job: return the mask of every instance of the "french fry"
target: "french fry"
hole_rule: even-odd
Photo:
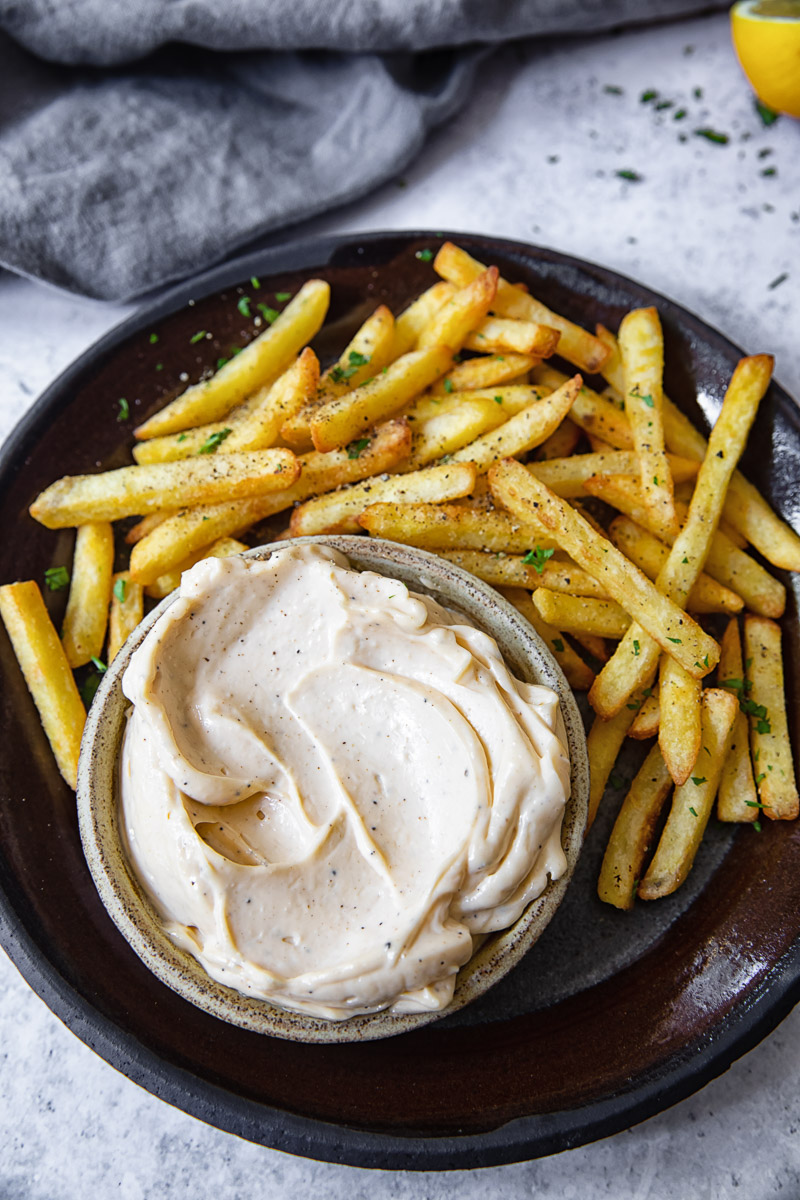
[[[344,447],[358,438],[372,425],[394,414],[447,370],[452,361],[452,353],[446,346],[434,345],[421,350],[410,352],[398,359],[371,381],[324,405],[315,413],[311,421],[311,430],[315,448],[322,452]]]
[[[593,336],[570,321],[557,315],[529,294],[500,278],[498,282],[496,295],[491,307],[497,315],[546,325],[560,331],[558,349],[559,355],[586,373],[597,373],[608,356],[608,350]],[[463,287],[485,270],[484,266],[459,247],[447,242],[440,249],[434,261],[434,270],[448,281]]]
[[[590,771],[590,790],[588,808],[587,833],[594,821],[613,768],[629,730],[643,700],[637,696],[626,705],[609,721],[595,716],[587,738],[587,748]]]
[[[568,633],[590,635],[620,639],[632,622],[625,611],[612,600],[575,596],[541,587],[534,589],[532,597],[535,606],[544,620]]]
[[[612,451],[604,453],[594,453],[551,459],[545,462],[528,463],[528,470],[558,495],[566,499],[578,498],[586,495],[584,484],[585,480],[597,474],[639,475],[639,463],[637,455],[631,451]],[[672,478],[694,478],[699,468],[698,462],[667,455]]]
[[[576,631],[571,635],[574,641],[578,642],[588,653],[600,662],[604,663],[609,657],[605,639],[597,635]]]
[[[60,773],[70,788],[75,789],[77,785],[77,769],[81,739],[86,716],[84,707],[62,645],[48,614],[36,582],[27,581],[0,586],[0,613],[27,685],[38,710],[43,728],[52,748]]]
[[[475,485],[476,471],[472,463],[450,463],[405,474],[373,478],[307,501],[293,511],[290,524],[291,537],[334,532],[361,532],[357,519],[368,506],[381,500],[402,503],[435,503],[453,500],[468,495]]]
[[[560,666],[571,687],[577,691],[588,690],[595,675],[591,669],[570,645],[561,632],[553,627],[543,619],[531,601],[530,594],[522,589],[508,588],[503,590],[503,594],[531,624],[542,639]]]
[[[468,284],[460,289],[439,308],[428,325],[422,330],[417,343],[419,350],[437,346],[448,347],[454,354],[465,345],[471,331],[482,321],[489,309],[495,295],[499,273],[496,267],[489,267]],[[487,350],[494,350],[491,345],[487,343]]]
[[[316,410],[325,403],[341,396],[369,380],[393,359],[395,321],[387,306],[379,306],[357,331],[336,363],[324,372],[316,395],[310,395],[305,403],[295,412],[287,416],[280,430],[281,437],[293,447],[310,450],[312,443],[310,423]]]
[[[88,522],[106,521],[172,508],[240,499],[280,490],[295,481],[300,469],[294,454],[289,450],[271,449],[247,453],[200,457],[191,460],[126,467],[95,475],[67,476],[53,484],[38,496],[30,508],[31,515],[48,528],[83,525]]]
[[[739,595],[748,609],[759,615],[779,618],[785,609],[786,593],[785,587],[749,555],[731,543],[718,528],[712,538],[705,564],[706,574]],[[626,514],[637,524],[645,525],[649,518],[641,500],[637,484],[627,477],[595,476],[584,484],[587,491]],[[677,510],[679,521],[685,518],[686,508],[678,503]]]
[[[141,440],[182,431],[197,425],[219,420],[245,398],[276,378],[284,371],[298,352],[311,340],[321,327],[328,308],[330,293],[330,286],[322,280],[309,280],[271,325],[238,354],[221,367],[211,378],[193,385],[136,429],[135,436]]]
[[[542,524],[574,560],[598,580],[611,598],[617,601],[640,625],[643,619],[648,632],[664,651],[674,657],[692,674],[701,679],[716,663],[719,652],[717,644],[684,612],[661,592],[608,541],[600,536],[582,516],[538,481],[518,462],[508,459],[491,468],[490,484],[494,496],[519,519]]]
[[[193,553],[177,567],[172,571],[161,576],[144,589],[149,597],[159,600],[172,593],[180,584],[182,574],[198,562],[208,558],[224,558],[239,554],[247,550],[248,546],[242,542],[230,537],[221,537],[209,546]],[[141,589],[141,585],[136,585]]]
[[[612,521],[609,527],[609,535],[614,544],[651,579],[655,580],[668,556],[669,551],[666,545],[655,536],[625,516],[619,516]],[[740,596],[702,571],[688,597],[686,607],[689,612],[698,614],[717,612],[738,613],[745,605]]]
[[[748,721],[741,707],[735,716],[730,748],[722,769],[717,800],[717,816],[720,821],[732,822],[753,822],[757,820],[759,805],[750,753]],[[733,617],[728,623],[720,643],[721,651],[718,673],[719,686],[725,687],[729,682],[736,681],[743,696],[746,690],[742,650],[737,618]]]
[[[657,744],[651,749],[634,779],[618,814],[607,845],[600,872],[597,891],[600,899],[622,910],[629,910],[633,908],[646,855],[652,841],[661,810],[672,786],[672,780]]]
[[[342,450],[326,454],[312,452],[299,458],[302,474],[290,487],[264,496],[183,510],[160,525],[135,545],[131,554],[130,567],[132,578],[144,584],[151,584],[160,576],[172,570],[195,551],[222,537],[238,535],[265,518],[290,507],[312,495],[388,470],[409,452],[411,437],[407,422],[397,420],[389,422],[375,431],[367,446],[352,451]]]
[[[580,440],[582,430],[567,416],[555,431],[535,451],[534,458],[538,461],[545,461],[569,456],[573,453]]]
[[[175,510],[164,510],[157,512],[149,513],[134,525],[125,535],[125,542],[130,545],[135,544],[170,516],[174,515]]]
[[[581,384],[581,376],[575,376],[555,392],[533,403],[493,431],[487,433],[451,455],[454,462],[473,462],[479,472],[484,473],[496,462],[508,456],[525,452],[540,444],[551,435],[565,417]]]
[[[450,455],[482,435],[496,428],[546,394],[544,389],[516,386],[474,391],[440,397],[427,394],[405,411],[413,432],[412,452],[403,470],[414,470],[446,455]]]
[[[524,557],[519,555],[497,554],[476,550],[440,550],[440,556],[452,562],[494,586],[522,587],[532,590],[540,586],[576,595],[600,596],[602,591],[594,579],[568,560],[551,557],[535,566],[533,560],[526,562]]]
[[[143,587],[131,579],[128,571],[124,571],[113,576],[108,625],[107,663],[110,664],[132,631],[136,628],[143,618]]]
[[[755,487],[737,470],[730,481],[723,512],[725,519],[775,567],[790,570],[800,570],[800,536],[777,516]],[[663,416],[665,440],[668,450],[677,455],[702,461],[707,449],[707,440],[665,394],[663,400]],[[615,367],[616,338],[604,329],[601,338],[612,353],[603,368],[605,378],[619,380]]]
[[[601,374],[619,398],[624,397],[625,385],[623,364],[617,337],[603,325],[598,323],[595,328],[595,332],[598,339],[604,346],[608,352],[607,356],[601,368]]]
[[[750,714],[750,742],[759,801],[765,815],[772,820],[793,820],[800,809],[786,715],[780,626],[770,620],[747,614],[744,627],[745,661],[747,677],[750,686],[747,697]]]
[[[701,688],[700,681],[692,677],[669,657],[662,655],[660,671],[660,704],[659,745],[673,781],[678,785],[685,783],[694,768],[700,750],[701,740]]]
[[[536,361],[533,355],[514,353],[507,354],[487,354],[479,358],[473,358],[457,364],[441,379],[433,385],[432,394],[441,395],[470,390],[491,388],[498,385],[507,384],[529,371]]]
[[[674,792],[670,812],[654,856],[638,889],[638,895],[644,900],[652,900],[672,893],[684,882],[691,869],[712,809],[723,764],[729,748],[737,706],[736,698],[723,689],[705,689],[702,696],[702,744],[709,752],[703,755],[702,774],[692,776]]]
[[[417,347],[418,340],[423,331],[431,322],[436,313],[446,301],[452,298],[456,288],[444,281],[439,281],[424,292],[396,317],[395,322],[391,360],[395,360]]]
[[[644,689],[648,693],[644,698],[642,703],[635,716],[628,735],[637,740],[645,740],[658,735],[660,723],[660,695],[657,682],[652,689]]]
[[[481,353],[503,354],[508,353],[532,355],[538,358],[546,358],[555,352],[560,335],[559,331],[549,326],[528,321],[497,317],[488,317],[479,322],[468,335],[463,343],[466,348]]]
[[[639,463],[640,483],[643,502],[651,515],[653,525],[663,530],[667,536],[677,534],[677,521],[675,513],[672,476],[665,452],[662,415],[663,399],[663,339],[657,311],[652,307],[629,312],[620,325],[618,342],[623,368],[625,413],[629,422]]]
[[[113,532],[108,522],[94,522],[81,525],[77,531],[68,600],[62,630],[62,640],[67,660],[71,667],[75,668],[101,656],[105,637],[111,592],[114,555]]]
[[[569,418],[590,437],[598,437],[608,444],[609,448],[620,450],[633,450],[634,444],[628,419],[619,405],[594,391],[584,383],[575,399]],[[554,368],[548,362],[535,367],[531,373],[534,383],[554,389],[566,382],[568,376]],[[695,454],[684,457],[696,458]]]
[[[556,549],[556,541],[503,512],[478,510],[457,505],[395,504],[386,502],[370,505],[359,519],[359,524],[372,535],[431,550],[479,550],[500,553],[523,554],[536,548],[543,551]]]

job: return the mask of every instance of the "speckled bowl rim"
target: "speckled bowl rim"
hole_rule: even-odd
[[[356,568],[392,576],[452,608],[457,608],[495,638],[509,667],[523,680],[552,687],[560,697],[571,763],[571,792],[562,826],[562,844],[567,861],[566,871],[557,881],[549,880],[544,891],[508,929],[489,936],[459,973],[453,1000],[444,1010],[414,1014],[378,1013],[331,1022],[280,1008],[264,1000],[248,997],[211,979],[194,956],[176,946],[166,934],[155,911],[132,870],[125,853],[118,820],[118,756],[129,703],[121,690],[121,679],[133,653],[177,594],[166,597],[130,636],[106,672],[90,710],[83,737],[78,772],[77,802],[80,834],[87,863],[102,902],[123,937],[157,978],[186,1000],[218,1018],[252,1031],[302,1042],[339,1043],[378,1039],[411,1031],[462,1008],[503,978],[531,948],[556,912],[573,873],[584,838],[588,803],[589,771],[583,723],[569,685],[541,638],[523,616],[490,586],[433,553],[382,540],[350,535],[331,535],[276,542],[247,551],[242,557],[265,560],[278,550],[298,544],[323,544],[342,551]]]

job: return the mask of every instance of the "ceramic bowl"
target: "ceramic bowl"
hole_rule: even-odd
[[[463,570],[430,553],[383,540],[341,535],[278,542],[249,551],[245,557],[265,559],[284,545],[321,542],[343,551],[355,568],[375,571],[395,578],[451,608],[459,610],[495,639],[510,669],[524,681],[549,686],[559,693],[571,760],[571,792],[561,832],[568,870],[529,905],[514,925],[486,938],[458,975],[452,1004],[440,1012],[396,1015],[384,1012],[332,1022],[285,1010],[262,1000],[250,998],[211,979],[193,956],[175,946],[163,930],[157,914],[139,884],[125,854],[119,824],[118,761],[128,705],[120,682],[132,655],[173,597],[163,600],[133,633],[108,669],[88,716],[79,764],[77,797],[80,831],[86,859],[103,903],[123,936],[153,973],[180,996],[215,1016],[249,1030],[304,1042],[345,1042],[383,1038],[415,1029],[474,1000],[510,971],[541,935],[564,895],[582,845],[586,821],[589,778],[584,730],[573,695],[556,663],[530,624],[498,593]]]

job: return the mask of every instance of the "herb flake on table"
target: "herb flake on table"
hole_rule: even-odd
[[[263,319],[269,324],[273,324],[280,314],[278,310],[269,306],[262,302],[258,302],[256,306]]]
[[[642,181],[642,176],[634,170],[625,168],[626,169],[620,169],[615,172],[616,176],[624,180],[632,182],[637,182]]]
[[[430,248],[426,248],[416,251],[415,257],[421,261],[426,262],[432,261],[434,254]]]
[[[120,423],[128,420],[130,416],[130,406],[128,400],[123,397],[118,400],[119,409],[117,417],[117,422]]]
[[[47,568],[44,573],[45,581],[48,590],[53,591],[57,591],[65,589],[69,585],[70,579],[70,575],[68,569],[64,566]]]
[[[789,278],[789,274],[787,272],[783,272],[769,283],[768,290],[773,290],[782,284]]]
[[[149,336],[149,343],[152,345],[158,343],[159,337],[155,332],[151,332]]]
[[[724,145],[728,144],[729,140],[729,135],[709,127],[702,127],[694,130],[695,136],[702,137],[713,144]]]
[[[755,110],[764,126],[769,127],[773,125],[779,118],[780,114],[771,109],[756,97],[753,102]]]
[[[242,295],[237,303],[237,309],[241,315],[248,318],[251,316],[250,301],[250,297]]]
[[[647,89],[640,94],[640,103],[649,103],[657,98],[658,92],[654,89]]]
[[[293,294],[289,292],[276,292],[275,295],[275,300],[282,303],[290,300]]]
[[[190,344],[195,344],[207,337],[207,332],[204,330],[198,330],[190,339]]]

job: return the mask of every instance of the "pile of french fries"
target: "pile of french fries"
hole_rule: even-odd
[[[37,496],[30,514],[51,529],[78,528],[63,632],[56,634],[35,581],[0,587],[2,615],[64,778],[74,787],[85,712],[72,671],[90,662],[103,669],[142,618],[146,598],[161,599],[179,584],[181,572],[205,557],[238,553],[247,546],[239,539],[270,516],[290,514],[280,537],[361,532],[432,550],[498,588],[542,635],[574,689],[586,691],[595,714],[589,735],[591,825],[625,739],[656,739],[621,804],[597,884],[600,898],[622,909],[672,893],[688,875],[715,803],[720,821],[795,819],[799,805],[785,711],[780,625],[786,589],[761,563],[800,571],[800,540],[736,469],[773,368],[769,355],[744,358],[737,366],[708,441],[663,392],[664,348],[658,313],[652,307],[629,312],[615,335],[601,326],[591,335],[449,242],[432,261],[439,279],[397,316],[379,306],[326,371],[308,344],[325,322],[329,285],[312,279],[243,351],[138,426],[132,466],[95,475],[63,478]],[[114,574],[113,520],[139,518],[124,536],[131,549],[128,568]],[[548,361],[555,353],[567,365],[603,380],[598,391]]]

